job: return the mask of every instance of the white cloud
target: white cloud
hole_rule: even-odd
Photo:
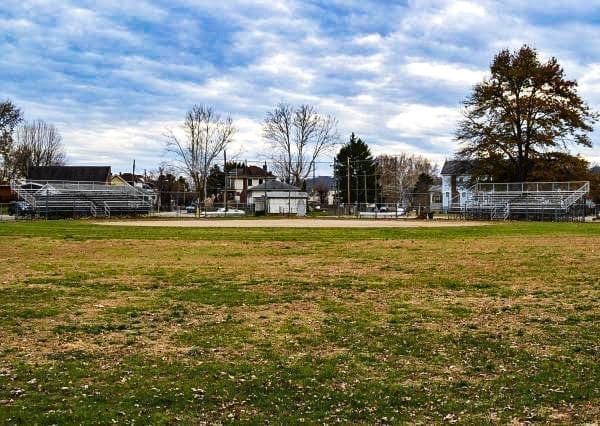
[[[384,40],[382,36],[378,33],[372,33],[355,37],[353,40],[354,43],[360,46],[378,46],[382,44]]]
[[[458,108],[454,108],[441,106],[432,106],[420,104],[404,104],[398,108],[398,112],[394,115],[386,122],[386,126],[391,129],[395,130],[405,137],[428,136],[433,136],[452,133],[460,116],[460,112]]]
[[[592,63],[585,68],[582,73],[581,77],[579,79],[579,86],[581,92],[585,92],[588,96],[593,98],[597,104],[600,104],[600,63]]]
[[[414,0],[398,5],[368,0],[331,0],[326,7],[318,2],[233,0],[222,2],[199,0],[121,2],[117,0],[90,1],[5,0],[0,20],[7,36],[0,41],[3,91],[23,107],[29,118],[44,118],[60,125],[71,159],[108,162],[126,168],[134,155],[152,167],[162,159],[161,137],[167,122],[178,126],[188,108],[197,103],[212,104],[219,113],[231,113],[239,130],[233,151],[249,159],[261,158],[268,150],[261,138],[261,123],[266,112],[279,102],[312,103],[322,112],[334,114],[340,120],[340,133],[344,141],[353,130],[369,143],[375,153],[411,151],[439,160],[455,151],[452,135],[460,117],[458,104],[470,92],[470,86],[482,80],[494,54],[503,47],[516,48],[527,42],[537,47],[543,55],[556,55],[567,71],[567,77],[579,79],[581,95],[597,109],[600,105],[600,78],[598,25],[585,20],[594,10],[592,3],[581,2],[567,10],[561,2],[551,0],[542,6],[515,1]],[[598,148],[580,151],[590,158],[600,158]],[[535,22],[536,13],[544,16],[540,23]],[[558,20],[549,26],[548,17]]]
[[[452,64],[433,62],[420,61],[416,62],[410,62],[403,66],[403,70],[408,74],[417,78],[433,80],[437,80],[451,84],[455,84],[463,86],[473,85],[483,80],[488,71],[472,69],[456,64]]]

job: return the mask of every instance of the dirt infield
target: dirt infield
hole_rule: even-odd
[[[412,227],[446,227],[479,226],[487,225],[489,222],[483,222],[452,220],[412,220],[408,219],[394,220],[376,219],[372,220],[344,219],[319,219],[284,218],[280,219],[195,219],[173,220],[124,220],[101,222],[97,224],[123,226],[164,227],[189,227],[234,228],[350,228],[374,228],[387,227],[391,228]]]

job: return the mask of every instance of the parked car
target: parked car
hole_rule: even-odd
[[[218,208],[217,211],[218,214],[223,215],[245,215],[245,211],[240,209],[230,208],[228,208],[226,212],[225,208]]]
[[[32,206],[27,203],[23,201],[11,201],[8,208],[9,215],[18,216],[30,216],[34,214],[34,210]]]
[[[187,213],[192,214],[196,213],[197,207],[196,205],[192,204],[187,206],[186,205],[185,209]]]

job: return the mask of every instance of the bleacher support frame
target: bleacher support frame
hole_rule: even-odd
[[[585,219],[585,201],[589,191],[589,181],[575,181],[573,182],[522,182],[500,183],[477,183],[468,190],[468,197],[462,209],[465,217],[471,219],[506,220],[511,219],[565,221],[579,221]]]

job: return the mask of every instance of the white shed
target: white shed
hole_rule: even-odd
[[[283,182],[271,180],[248,189],[248,203],[254,204],[256,212],[265,212],[265,200],[266,198],[267,212],[270,214],[297,214],[304,215],[306,211],[306,205],[308,198],[308,194],[296,187]]]

